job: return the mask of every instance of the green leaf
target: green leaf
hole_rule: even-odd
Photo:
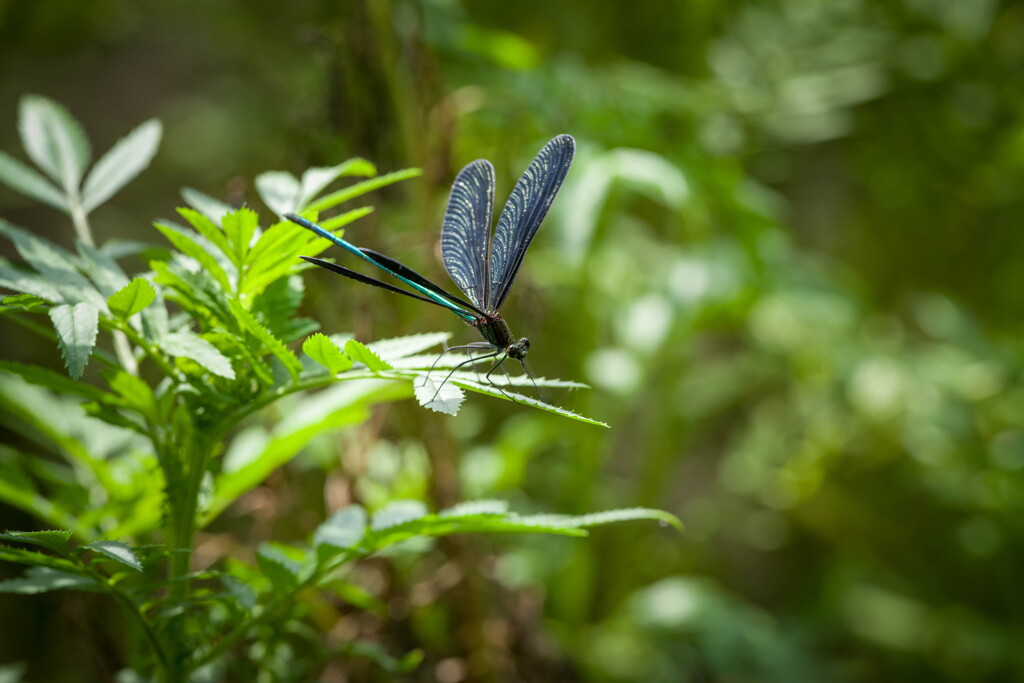
[[[370,370],[376,372],[393,369],[391,365],[383,360],[376,354],[364,345],[355,340],[350,340],[346,343],[345,350],[345,354],[354,361],[363,364]]]
[[[76,380],[80,378],[94,347],[97,335],[99,311],[95,306],[85,303],[79,303],[72,306],[66,304],[55,306],[48,311],[56,332],[59,346],[70,376]]]
[[[78,241],[76,241],[76,248],[79,254],[78,266],[96,285],[101,294],[108,297],[126,285],[129,280],[114,258],[104,251]]]
[[[8,308],[15,309],[27,312],[31,312],[46,306],[48,302],[34,295],[21,293],[23,294],[6,295],[0,301],[0,305]]]
[[[54,287],[61,293],[63,300],[70,302],[88,302],[100,307],[105,307],[105,299],[88,280],[77,269],[76,256],[56,245],[29,232],[0,219],[0,233],[11,239],[20,255]]]
[[[198,211],[215,223],[219,224],[224,215],[233,210],[231,206],[205,194],[193,188],[186,187],[181,190],[181,196],[190,206]]]
[[[158,120],[152,119],[143,123],[115,144],[94,166],[86,179],[82,192],[82,202],[85,212],[90,212],[105,202],[148,166],[156,152],[162,135],[162,125]]]
[[[382,359],[388,362],[408,357],[446,342],[452,335],[446,331],[439,333],[425,333],[375,341],[365,345]]]
[[[414,168],[410,168],[386,174],[361,182],[327,195],[311,203],[303,209],[321,212],[347,201],[385,186],[407,179],[422,175],[422,170]],[[295,209],[287,209],[291,211]]]
[[[115,402],[121,407],[129,408],[156,420],[157,412],[156,397],[148,384],[142,378],[119,369],[114,371],[103,373],[109,386],[121,399]],[[106,403],[115,403],[109,397],[103,396]]]
[[[350,505],[336,512],[326,521],[319,526],[314,534],[313,543],[321,560],[326,559],[340,551],[357,545],[365,535],[367,524],[367,516],[365,511],[360,505]]]
[[[233,288],[227,274],[214,255],[209,252],[191,236],[181,229],[168,224],[156,223],[155,227],[172,243],[177,250],[198,262],[201,268],[217,282],[223,290],[230,292]],[[190,211],[186,208],[181,211]]]
[[[413,500],[393,501],[373,515],[371,527],[374,532],[379,531],[420,519],[428,514],[426,507],[422,502]]]
[[[353,361],[344,354],[336,344],[323,334],[318,333],[307,338],[303,344],[303,352],[319,364],[325,367],[330,373],[335,374],[346,371],[352,367]]]
[[[297,381],[302,369],[302,364],[291,350],[286,347],[280,340],[275,337],[247,310],[233,298],[229,303],[233,314],[243,328],[259,340],[284,366],[293,379]]]
[[[296,587],[300,579],[301,568],[299,564],[286,555],[283,549],[275,544],[263,543],[257,551],[257,560],[263,574],[269,578],[274,589],[278,591],[288,591]]]
[[[543,401],[520,394],[501,389],[496,386],[488,385],[456,376],[448,381],[464,389],[536,408],[578,421],[597,426],[610,427],[607,423],[594,420],[560,407],[549,404]]]
[[[77,193],[84,170],[88,164],[90,156],[89,145],[81,126],[62,106],[44,97],[30,95],[21,98],[19,116],[19,130],[26,153],[43,171],[62,184],[68,194]]]
[[[440,512],[438,516],[448,518],[483,515],[503,515],[509,512],[509,502],[501,500],[475,500],[473,501],[465,501],[457,504]]]
[[[302,301],[305,292],[303,279],[297,275],[290,275],[274,281],[261,293],[254,298],[251,310],[272,333],[287,343],[295,340],[318,329],[318,323],[307,318],[294,317]]]
[[[79,565],[70,560],[49,554],[27,549],[0,545],[0,560],[38,567],[44,567],[64,571],[75,571]]]
[[[0,181],[12,189],[20,193],[66,213],[69,209],[64,195],[42,175],[28,166],[0,151]]]
[[[333,167],[314,167],[305,171],[302,177],[297,206],[299,210],[303,209],[314,197],[336,179],[343,176],[359,176],[368,177],[375,176],[377,172],[376,167],[370,162],[360,158],[353,158]]]
[[[253,210],[242,208],[223,216],[222,225],[228,240],[233,248],[233,253],[228,254],[237,265],[246,262],[252,239],[258,226],[258,216]]]
[[[64,295],[49,282],[34,273],[13,267],[0,261],[0,287],[35,296],[50,303],[65,303]]]
[[[212,344],[191,332],[185,331],[168,333],[159,339],[158,344],[165,352],[172,356],[191,359],[215,375],[229,379],[235,379],[236,375],[229,359],[225,356]]]
[[[121,318],[126,319],[140,312],[154,302],[156,297],[156,292],[152,285],[145,279],[136,277],[125,286],[108,298],[107,303],[111,313]]]
[[[103,400],[108,398],[107,394],[93,385],[73,380],[64,375],[44,367],[19,363],[12,361],[0,360],[0,370],[21,376],[24,379],[33,384],[51,389],[62,394],[78,395],[91,400]]]
[[[67,555],[67,544],[71,536],[71,531],[66,529],[29,532],[15,531],[8,531],[0,534],[0,540],[14,541],[43,547],[62,555]]]
[[[144,570],[141,562],[129,546],[123,543],[115,541],[104,540],[91,543],[82,547],[92,550],[118,562],[123,565],[140,572]]]
[[[451,381],[446,381],[447,373],[441,372],[426,372],[421,374],[413,380],[414,396],[420,405],[432,411],[455,416],[465,399],[465,393]]]
[[[542,514],[519,517],[519,520],[553,528],[589,528],[630,521],[656,521],[662,524],[679,529],[683,528],[678,518],[668,512],[647,508],[626,508],[574,516]]]
[[[240,262],[236,260],[233,247],[221,227],[202,213],[186,207],[181,207],[176,210],[201,235],[218,249],[237,266]]]
[[[260,197],[267,206],[279,216],[289,212],[293,212],[299,209],[298,203],[300,196],[300,187],[299,182],[292,174],[282,171],[269,171],[258,176],[255,180],[255,186]]]
[[[25,594],[37,594],[57,590],[78,590],[97,591],[105,589],[93,579],[87,576],[53,569],[46,567],[31,567],[22,578],[11,579],[4,581],[0,581],[0,593]]]
[[[321,227],[332,232],[336,232],[340,228],[353,222],[358,219],[370,214],[375,210],[371,205],[366,207],[360,207],[324,220],[320,223]],[[329,248],[331,243],[328,241],[324,248]],[[325,249],[321,249],[317,251],[318,254]],[[314,241],[321,239],[315,236]]]

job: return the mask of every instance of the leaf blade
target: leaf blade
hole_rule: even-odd
[[[135,277],[129,283],[109,297],[107,303],[111,313],[123,319],[127,319],[151,305],[156,300],[156,291],[150,283],[143,278]]]
[[[21,99],[19,110],[19,130],[24,148],[31,159],[52,178],[62,184],[67,194],[76,195],[81,182],[82,174],[90,158],[89,145],[81,126],[64,107],[49,99],[38,95],[27,95]]]
[[[50,308],[49,315],[56,331],[59,346],[70,376],[76,380],[80,379],[94,347],[98,331],[99,311],[97,307],[85,302],[72,305],[64,304]]]
[[[103,204],[146,168],[148,167],[158,148],[162,135],[162,124],[157,119],[150,119],[137,127],[119,141],[98,160],[89,173],[85,181],[82,192],[82,202],[84,210],[88,213]]]

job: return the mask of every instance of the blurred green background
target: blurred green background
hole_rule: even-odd
[[[420,166],[425,176],[376,195],[377,213],[349,228],[348,239],[389,253],[442,282],[437,240],[449,183],[463,163],[485,156],[497,166],[499,203],[540,145],[557,133],[572,133],[580,146],[574,167],[531,251],[504,313],[515,333],[530,336],[535,373],[588,382],[594,389],[546,398],[613,425],[606,431],[474,395],[456,419],[425,412],[409,402],[381,408],[370,422],[320,444],[248,496],[203,542],[208,553],[246,554],[260,540],[296,541],[346,500],[418,497],[437,507],[467,498],[508,497],[518,509],[576,513],[632,504],[665,508],[684,519],[684,535],[644,525],[599,530],[589,539],[445,540],[424,562],[369,563],[365,571],[387,610],[374,620],[337,604],[322,622],[347,633],[374,634],[395,653],[421,646],[428,656],[413,680],[588,681],[1007,681],[1024,679],[1024,516],[1024,395],[1020,323],[1024,300],[1024,5],[1007,0],[729,0],[620,2],[316,1],[223,0],[219,2],[0,0],[0,148],[19,157],[17,98],[33,91],[65,103],[101,150],[153,115],[165,122],[165,140],[149,171],[93,217],[97,235],[159,242],[150,221],[171,215],[185,185],[236,204],[257,201],[249,183],[262,170],[300,170],[363,155],[384,170]],[[0,661],[29,661],[36,680],[57,680],[98,657],[118,658],[120,628],[98,620],[81,598],[59,595],[0,600]],[[467,342],[475,336],[445,312],[312,272],[306,309],[330,333],[353,331],[363,340],[449,328]],[[73,233],[65,218],[0,188],[0,216],[68,245]],[[4,357],[57,364],[57,355],[10,334]],[[322,680],[366,680],[381,674],[338,662]],[[0,526],[29,528],[32,522],[9,513]]]

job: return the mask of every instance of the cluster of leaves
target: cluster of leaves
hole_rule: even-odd
[[[364,420],[370,405],[415,394],[423,405],[454,414],[466,389],[534,406],[586,422],[593,421],[506,389],[523,383],[572,388],[576,383],[512,377],[488,384],[472,371],[446,372],[458,362],[424,353],[447,340],[448,334],[424,334],[363,344],[346,336],[315,333],[316,322],[295,316],[304,294],[299,255],[319,255],[330,243],[285,220],[262,229],[253,209],[233,209],[193,189],[182,193],[191,207],[178,210],[183,223],[162,220],[155,225],[173,249],[134,243],[94,244],[87,214],[148,165],[159,140],[159,123],[144,124],[101,158],[80,188],[89,146],[79,126],[58,104],[28,97],[21,108],[23,143],[31,158],[64,189],[6,155],[0,157],[0,181],[70,214],[79,232],[73,252],[0,219],[0,233],[11,241],[25,263],[0,262],[0,286],[17,292],[4,298],[0,314],[59,347],[67,372],[0,359],[0,423],[18,437],[21,445],[0,447],[0,498],[62,531],[8,532],[0,540],[37,546],[45,551],[0,546],[0,559],[31,565],[27,576],[0,584],[0,592],[32,593],[65,588],[108,593],[134,613],[167,676],[177,681],[200,666],[220,667],[226,649],[248,637],[267,643],[258,626],[272,624],[274,634],[301,633],[294,597],[299,590],[333,580],[339,566],[409,538],[471,532],[517,531],[581,535],[585,527],[630,519],[675,520],[656,511],[638,509],[578,517],[519,517],[498,503],[476,503],[430,516],[419,503],[394,504],[379,511],[368,526],[362,508],[348,507],[318,529],[311,550],[269,544],[259,549],[257,567],[230,561],[228,571],[189,572],[189,555],[195,533],[325,430]],[[264,202],[278,213],[302,210],[311,215],[417,173],[410,170],[379,176],[371,164],[357,158],[334,167],[310,169],[299,179],[282,172],[264,174],[255,183]],[[269,431],[255,424],[238,431],[245,419],[281,398],[334,384]],[[333,231],[372,211],[359,207],[322,222]],[[118,260],[142,255],[150,270],[129,276]],[[393,670],[407,666],[366,645],[357,647]],[[332,193],[322,194],[338,177],[355,175],[369,178]],[[162,540],[164,545],[128,547],[122,539]],[[110,351],[101,343],[100,331],[110,335]],[[304,338],[301,356],[289,345]]]
[[[232,560],[228,571],[204,570],[177,579],[194,581],[196,588],[185,607],[192,611],[203,605],[206,619],[193,621],[190,638],[202,645],[184,661],[174,662],[166,646],[171,614],[183,606],[166,589],[167,581],[152,576],[150,569],[170,552],[159,546],[130,547],[124,543],[106,540],[71,546],[71,530],[1,533],[0,540],[21,545],[0,545],[0,559],[31,566],[25,576],[0,582],[0,593],[34,594],[55,590],[77,590],[108,594],[124,606],[139,624],[155,656],[166,668],[193,671],[206,667],[222,674],[228,664],[222,656],[237,643],[258,637],[261,647],[276,652],[273,667],[287,667],[280,680],[298,680],[313,673],[321,662],[338,655],[368,656],[388,671],[406,671],[418,665],[420,654],[415,651],[396,659],[372,643],[353,641],[330,646],[317,631],[295,627],[309,609],[309,600],[298,599],[304,591],[327,591],[370,599],[348,576],[353,562],[417,539],[464,533],[536,533],[583,537],[589,528],[623,521],[652,520],[675,526],[679,523],[668,513],[638,508],[575,516],[514,514],[503,501],[473,501],[431,515],[419,501],[394,501],[370,517],[359,504],[342,508],[316,529],[308,546],[300,547],[264,542],[257,551],[255,566]],[[316,653],[299,658],[293,655],[306,649]],[[290,629],[277,628],[282,623],[294,624]]]

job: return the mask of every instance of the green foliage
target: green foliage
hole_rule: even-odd
[[[0,360],[0,424],[18,439],[0,449],[0,500],[60,530],[0,533],[0,559],[30,566],[23,577],[0,582],[0,592],[32,594],[58,590],[85,590],[109,595],[128,612],[145,639],[145,652],[134,653],[138,673],[185,681],[202,667],[226,667],[237,649],[249,646],[252,660],[239,670],[278,671],[277,653],[316,646],[293,675],[303,676],[331,657],[320,647],[321,634],[303,619],[322,590],[360,591],[338,572],[342,566],[413,541],[459,533],[516,532],[582,536],[589,527],[639,518],[677,524],[673,516],[644,508],[582,516],[516,515],[499,502],[465,504],[432,516],[419,501],[390,502],[368,519],[360,506],[345,507],[314,531],[312,548],[266,543],[258,548],[254,566],[231,560],[224,570],[189,571],[196,533],[326,433],[367,420],[372,406],[408,396],[416,382],[438,382],[455,362],[423,353],[448,339],[448,334],[423,334],[368,343],[316,333],[314,321],[296,317],[304,295],[299,255],[318,255],[330,244],[285,220],[263,228],[253,209],[232,210],[192,190],[183,194],[194,207],[178,210],[186,225],[163,221],[155,226],[172,248],[159,251],[95,246],[88,215],[148,165],[160,140],[160,123],[148,121],[120,141],[85,175],[90,160],[88,140],[68,111],[44,98],[27,97],[20,112],[25,152],[57,185],[0,158],[0,181],[72,214],[79,238],[73,252],[0,220],[0,233],[11,241],[25,263],[0,265],[0,285],[18,292],[5,298],[2,314],[59,348],[68,376],[41,366]],[[310,168],[300,180],[281,172],[260,175],[255,186],[266,204],[276,211],[331,207],[419,173],[413,170],[378,176],[371,164],[357,158],[330,168]],[[479,376],[463,370],[441,386],[444,402],[467,389],[596,424],[579,415],[483,382]],[[367,657],[390,671],[409,671],[422,659],[418,652],[394,658],[376,644],[352,639],[340,649],[345,655]],[[150,270],[129,276],[117,259],[143,251]],[[334,230],[370,212],[365,208],[345,212],[323,222]],[[560,381],[505,378],[502,385],[583,386]],[[370,179],[322,195],[336,179],[356,175]],[[431,407],[433,400],[416,391],[421,404]],[[303,338],[301,359],[291,345]],[[45,313],[53,329],[35,322]],[[274,403],[286,416],[274,422]]]

